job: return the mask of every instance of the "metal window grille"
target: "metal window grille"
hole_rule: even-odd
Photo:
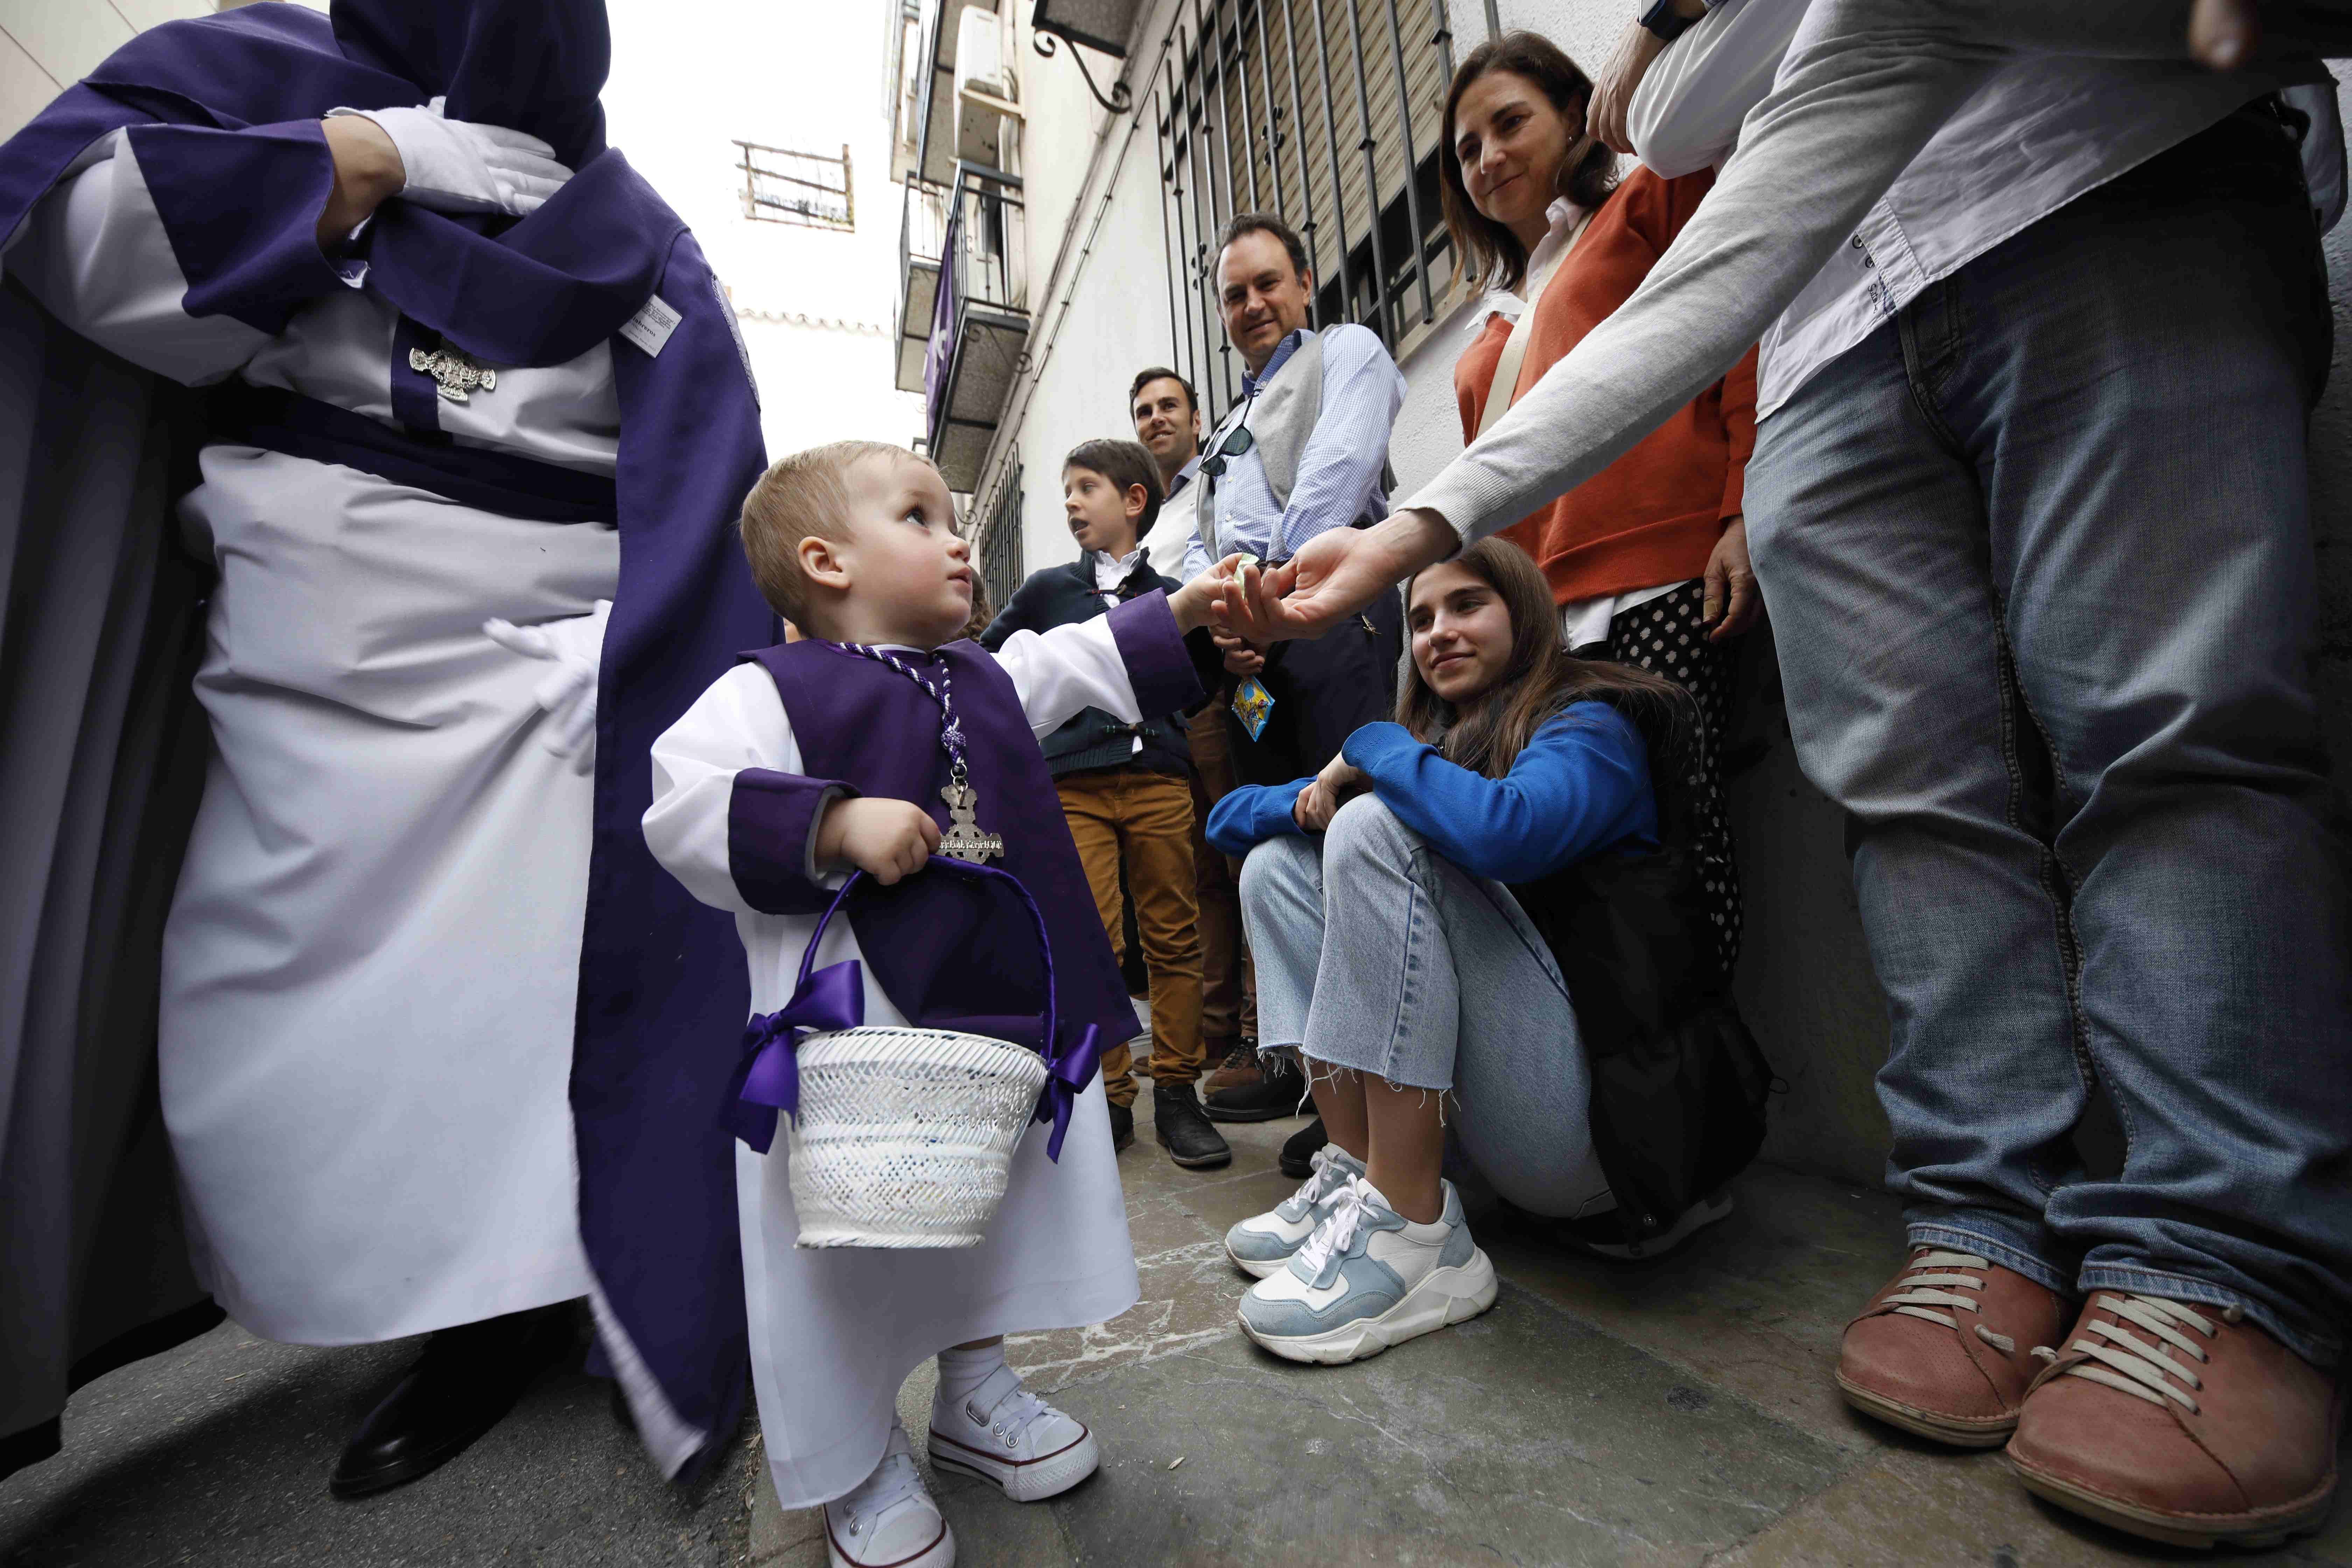
[[[837,157],[780,149],[738,140],[743,211],[749,219],[846,231],[856,227],[850,151],[845,144]]]
[[[981,542],[982,574],[992,605],[1001,612],[1024,580],[1023,558],[1023,467],[1016,460],[1000,481],[1001,487]]]
[[[1215,239],[1225,221],[1241,210],[1276,212],[1302,234],[1316,282],[1314,325],[1350,320],[1373,328],[1393,349],[1414,325],[1432,321],[1454,272],[1440,205],[1437,138],[1454,58],[1444,0],[1180,0],[1179,39],[1154,87],[1176,362],[1190,368],[1213,419],[1236,396],[1243,367],[1226,342],[1215,303]]]

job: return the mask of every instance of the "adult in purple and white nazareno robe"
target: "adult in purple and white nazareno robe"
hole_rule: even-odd
[[[0,972],[0,1243],[26,1266],[0,1280],[0,1473],[54,1450],[67,1374],[155,1349],[189,1325],[169,1198],[175,1163],[201,1286],[258,1333],[331,1345],[446,1329],[589,1294],[655,1457],[673,1473],[724,1438],[740,1398],[740,1323],[706,1307],[707,1278],[731,1287],[735,1249],[696,1251],[733,1209],[723,1138],[708,1121],[730,1063],[691,1044],[741,1019],[740,977],[699,957],[725,939],[644,850],[645,751],[730,655],[772,627],[730,537],[735,506],[762,463],[749,368],[722,294],[678,219],[604,142],[595,98],[610,47],[594,0],[338,0],[333,17],[273,5],[152,29],[0,149],[0,393],[26,439],[4,450],[5,558],[35,615],[16,616],[0,677],[0,862],[12,871],[0,924],[65,960]],[[421,115],[446,93],[450,107],[541,126],[579,172],[539,214],[451,219],[395,197],[339,256],[312,237],[330,181],[319,118],[342,107]],[[407,355],[419,342],[493,365],[497,384],[445,399]],[[193,748],[173,653],[200,616]],[[169,1162],[130,1101],[159,1076]],[[172,759],[195,755],[203,782],[192,825]],[[199,583],[160,540],[170,524],[215,580]]]

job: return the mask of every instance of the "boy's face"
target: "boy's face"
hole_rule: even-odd
[[[959,533],[951,498],[936,470],[918,458],[873,456],[859,460],[845,478],[853,505],[853,535],[836,552],[852,575],[848,599],[867,631],[846,640],[890,640],[929,648],[957,637],[970,617],[974,590],[970,545]]]
[[[1110,478],[1091,469],[1071,465],[1064,470],[1065,504],[1067,524],[1083,552],[1101,551],[1121,559],[1136,548],[1135,528],[1143,508],[1139,487],[1122,490]]]

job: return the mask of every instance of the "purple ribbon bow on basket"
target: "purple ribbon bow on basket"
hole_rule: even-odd
[[[784,1008],[751,1018],[742,1039],[743,1054],[724,1101],[723,1124],[755,1152],[768,1152],[772,1143],[779,1110],[796,1117],[799,1104],[799,1077],[795,1051],[802,1035],[860,1026],[865,1017],[862,965],[851,959],[810,974],[805,961],[795,994]]]
[[[853,871],[820,918],[804,952],[793,994],[783,1009],[751,1017],[743,1037],[741,1057],[722,1107],[721,1123],[752,1150],[765,1154],[772,1148],[779,1111],[796,1117],[799,1104],[799,1079],[795,1051],[803,1035],[861,1026],[865,1020],[862,965],[853,959],[814,971],[814,959],[830,921],[865,874]],[[1052,952],[1043,916],[1023,883],[1009,874],[982,865],[934,856],[929,865],[960,874],[1001,879],[1013,889],[1031,916],[1039,944],[1045,995],[1042,1037],[1049,1073],[1033,1113],[1033,1121],[1053,1123],[1046,1148],[1049,1159],[1057,1163],[1076,1100],[1097,1072],[1103,1049],[1098,1026],[1089,1025],[1076,1043],[1065,1048],[1059,1044]]]
[[[1034,1121],[1054,1123],[1047,1143],[1047,1157],[1057,1163],[1077,1095],[1083,1091],[1097,1071],[1102,1052],[1099,1026],[1089,1025],[1076,1046],[1048,1058],[1048,1075],[1033,1116]]]

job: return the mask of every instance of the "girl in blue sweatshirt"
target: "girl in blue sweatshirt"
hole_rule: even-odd
[[[1559,965],[1514,892],[1592,857],[1655,849],[1659,825],[1643,731],[1668,735],[1685,726],[1688,698],[1670,682],[1633,668],[1571,658],[1560,648],[1549,589],[1517,546],[1491,538],[1413,578],[1405,603],[1412,657],[1394,721],[1363,725],[1322,773],[1283,785],[1244,787],[1223,799],[1207,824],[1209,842],[1244,861],[1242,908],[1256,966],[1262,1042],[1304,1057],[1328,1138],[1301,1191],[1276,1209],[1234,1226],[1226,1244],[1236,1263],[1259,1279],[1239,1308],[1244,1331],[1276,1354],[1311,1363],[1348,1362],[1484,1311],[1496,1298],[1496,1276],[1439,1166],[1449,1126],[1475,1170],[1503,1198],[1536,1215],[1575,1220],[1613,1203],[1591,1150],[1586,1055]]]

